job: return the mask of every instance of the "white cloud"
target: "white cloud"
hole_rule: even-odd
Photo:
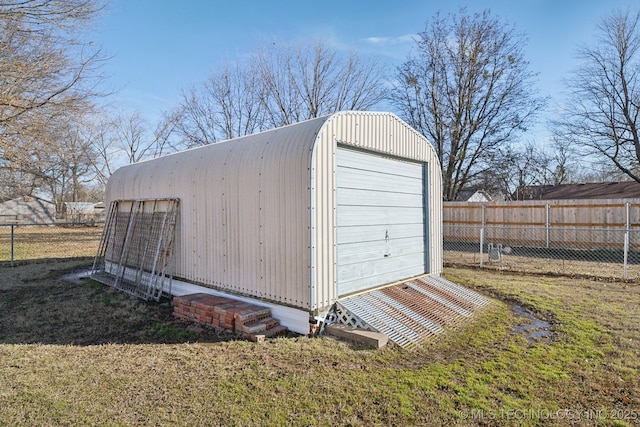
[[[375,36],[364,39],[367,43],[379,46],[394,46],[402,44],[413,43],[418,34],[405,34],[405,35],[394,37],[377,37]]]
[[[396,63],[403,60],[413,47],[418,35],[415,33],[398,36],[393,36],[389,37],[385,36],[373,36],[358,40],[359,47],[361,52],[366,54],[385,57],[393,63]]]

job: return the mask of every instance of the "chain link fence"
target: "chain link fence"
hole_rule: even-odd
[[[614,216],[616,208],[621,211],[621,218],[599,224],[587,221],[583,227],[575,223],[576,214],[571,216],[573,223],[569,225],[551,221],[552,205],[542,205],[546,213],[536,225],[524,225],[526,217],[520,214],[519,225],[498,224],[494,217],[487,221],[489,211],[483,207],[477,221],[470,221],[445,219],[443,226],[444,265],[464,265],[501,270],[583,276],[613,279],[640,280],[640,231],[631,211],[632,204],[626,203],[619,205],[609,205],[609,217]],[[500,213],[501,222],[508,218],[503,209]],[[586,204],[583,209],[589,209]]]
[[[553,207],[547,204],[542,210],[548,213],[535,225],[497,225],[481,205],[473,207],[480,209],[477,220],[451,219],[445,207],[443,230],[444,265],[460,265],[511,271],[590,276],[611,279],[640,280],[640,222],[635,217],[632,209],[635,205],[640,219],[640,205],[626,203],[614,206],[622,210],[622,219],[600,224],[591,223],[587,226],[569,226],[553,221]],[[75,258],[94,258],[97,252],[104,223],[97,222],[92,224],[82,223],[24,224],[0,224],[0,267],[49,260]],[[607,205],[599,205],[608,208],[609,217],[614,216],[616,210]]]
[[[0,266],[12,266],[32,262],[40,262],[48,260],[75,258],[92,258],[96,256],[104,223],[99,222],[90,224],[84,223],[55,223],[43,225],[39,224],[0,224]]]

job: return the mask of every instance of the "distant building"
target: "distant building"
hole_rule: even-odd
[[[93,220],[95,215],[95,207],[93,202],[64,202],[62,212],[64,220],[68,222],[79,222],[84,223]]]
[[[633,181],[627,181],[623,182],[614,182],[575,184],[548,185],[527,186],[517,189],[513,196],[513,200],[555,200],[578,199],[611,199],[640,198],[640,183]]]
[[[97,213],[95,214],[104,215],[105,207],[105,202],[99,202],[94,204],[94,211]]]
[[[483,190],[464,190],[459,193],[458,197],[458,201],[475,202],[489,202],[493,200],[491,196]]]
[[[54,203],[34,196],[24,196],[16,198],[0,201],[0,224],[51,224],[55,222],[56,207]]]

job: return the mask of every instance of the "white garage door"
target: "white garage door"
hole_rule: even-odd
[[[336,171],[337,191],[337,287],[339,297],[345,295],[421,274],[426,272],[425,249],[425,202],[423,165],[379,156],[374,154],[340,148],[337,152],[337,167]]]

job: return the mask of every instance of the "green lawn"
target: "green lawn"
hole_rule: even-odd
[[[477,313],[473,320],[459,325],[422,346],[408,350],[391,347],[378,351],[360,349],[330,338],[284,337],[257,344],[195,329],[170,317],[170,306],[143,302],[90,281],[73,284],[60,279],[59,270],[72,264],[48,265],[42,269],[0,269],[0,425],[313,425],[400,425],[498,425],[640,425],[640,288],[637,284],[611,283],[568,278],[516,275],[467,269],[446,269],[446,277],[494,298],[492,305]],[[516,302],[552,324],[553,334],[550,342],[532,343],[513,330],[527,319],[515,315],[509,305]]]

